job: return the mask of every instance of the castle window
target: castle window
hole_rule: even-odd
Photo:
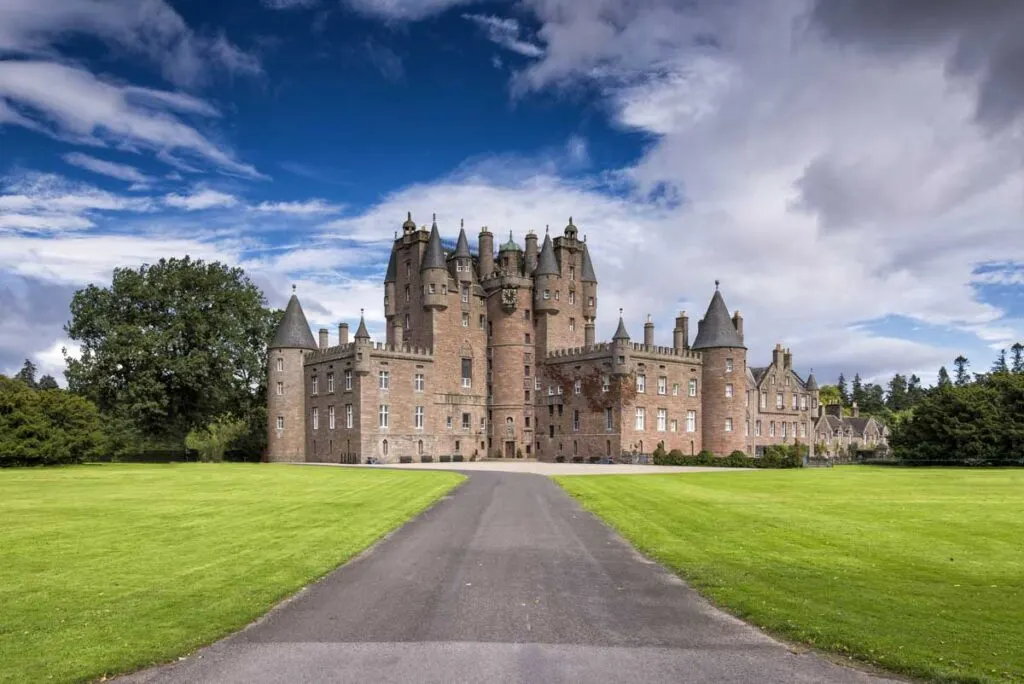
[[[679,384],[677,383],[673,383],[672,388],[672,395],[674,396],[678,396],[679,392]]]
[[[541,381],[539,376],[535,376],[535,381],[534,390],[536,391],[540,391],[541,389]]]
[[[573,431],[578,432],[580,429],[580,417],[579,410],[573,410]]]
[[[688,380],[688,396],[693,397],[697,397],[697,381],[694,377]]]
[[[389,405],[379,405],[379,428],[388,428],[389,424]]]
[[[798,397],[796,393],[795,392],[792,396],[792,410],[795,410],[794,411],[798,409]]]
[[[455,446],[454,450],[457,452],[461,451],[460,450],[460,441],[458,440],[455,441]]]
[[[483,329],[485,326],[485,316],[482,314],[480,314],[478,320],[478,325],[479,329]]]
[[[463,358],[461,361],[461,366],[462,388],[471,388],[472,384],[472,359],[468,358]]]
[[[560,293],[557,289],[554,293],[554,298],[557,302],[559,299],[559,295]]]
[[[606,375],[602,375],[602,392],[606,393],[606,392],[610,391],[610,376]]]
[[[531,334],[529,333],[525,333],[524,336],[524,343],[526,344],[530,344],[531,342]]]
[[[318,377],[313,375],[312,380],[312,388],[311,392],[314,396],[318,395]]]
[[[469,303],[469,286],[464,283],[461,287],[461,301],[465,303]]]
[[[636,377],[636,391],[639,393],[645,393],[646,381],[646,376],[643,374],[638,374]]]
[[[667,381],[667,377],[662,376],[658,378],[658,387],[657,391],[659,395],[666,395],[668,385]]]
[[[790,377],[788,376],[786,376],[785,381],[785,386],[788,387],[790,386]]]
[[[469,314],[465,312],[463,313],[462,314],[462,327],[467,328],[469,327]]]
[[[612,431],[614,428],[614,413],[612,408],[606,408],[605,413],[606,431]]]
[[[749,419],[745,421],[745,436],[749,436],[750,432],[750,423]]]
[[[336,427],[336,423],[335,406],[331,405],[328,410],[329,416],[329,429],[334,430]]]
[[[382,454],[387,457],[389,449],[388,439],[387,441],[386,439],[382,441]]]
[[[549,417],[554,415],[554,405],[548,405],[549,415]]]
[[[557,385],[556,388],[557,393],[558,395],[562,395],[563,394],[563,390],[561,385]],[[561,407],[562,406],[558,407],[561,408]]]
[[[390,302],[389,297],[386,293],[384,297],[384,302],[385,308],[387,308]]]
[[[408,333],[410,329],[410,318],[408,312],[404,317],[404,330]]]
[[[770,421],[769,426],[769,436],[774,438],[776,434],[775,421]]]
[[[787,432],[788,424],[787,422],[782,422],[781,425],[781,435],[784,440],[787,436]]]
[[[416,406],[414,410],[414,428],[419,429],[424,429],[424,406]]]
[[[575,278],[575,267],[570,265],[569,270],[569,280],[574,282]]]
[[[414,377],[414,390],[418,392],[424,391],[425,383],[424,374],[420,373],[416,373]]]
[[[276,420],[276,426],[277,430],[283,430],[284,428],[284,417],[282,416],[278,416]]]
[[[335,393],[335,377],[333,372],[327,374],[327,393]]]
[[[544,300],[546,300],[550,299],[550,291],[548,290],[544,290],[542,295]]]
[[[379,390],[389,390],[389,371],[380,370],[379,373]]]
[[[588,306],[590,307],[594,307],[595,303],[594,297],[590,296],[589,298],[588,296]]]
[[[733,358],[726,358],[725,363],[725,372],[729,373],[733,372]]]
[[[353,425],[353,404],[346,404],[346,428],[352,429]]]
[[[525,428],[529,428],[531,424],[531,417],[529,416],[525,416]]]
[[[524,320],[530,320],[530,310],[528,309],[524,309]]]
[[[578,453],[578,444],[576,440],[574,440],[573,443],[573,455],[577,455]]]
[[[529,365],[525,365],[524,368],[524,376],[529,377],[531,372],[531,368]]]
[[[726,418],[725,421],[725,431],[728,432],[732,432],[733,430],[733,419],[731,418]]]
[[[555,394],[555,389],[554,385],[549,385],[548,388],[548,396],[554,396]]]
[[[561,417],[563,414],[563,410],[564,406],[561,404],[559,404],[557,408],[558,410],[558,415]]]
[[[452,417],[447,415],[446,420],[446,426],[448,430],[452,429]]]
[[[283,358],[277,358],[276,361],[276,369],[279,373],[280,372],[284,370],[284,362]]]
[[[776,398],[776,410],[780,410],[784,408],[784,396],[782,392],[778,392]]]
[[[352,370],[344,370],[344,388],[347,392],[352,389]]]
[[[408,261],[405,263],[406,277],[409,278],[411,274],[411,261]]]
[[[417,449],[417,451],[418,455],[422,455],[424,450],[424,445],[423,440],[418,440]]]
[[[667,409],[659,408],[657,411],[657,431],[662,432],[666,431],[667,425]]]
[[[433,283],[429,283],[428,286],[428,293],[431,294],[435,294],[436,292],[436,285]]]
[[[767,392],[760,392],[760,409],[765,410],[767,407]]]
[[[645,422],[645,408],[641,407],[637,407],[635,411],[635,429],[639,431],[644,430]]]
[[[404,289],[405,299],[406,303],[410,301],[410,286],[406,285]]]
[[[760,420],[755,421],[755,436],[761,436],[762,432],[762,424]]]
[[[570,290],[569,293],[569,303],[571,304],[575,304],[575,292]]]
[[[812,410],[817,409],[818,407],[818,401],[817,397],[812,397],[811,400],[811,406]]]
[[[570,332],[574,332],[576,328],[575,318],[571,317],[569,319],[569,330]]]
[[[800,426],[800,437],[806,437],[807,433],[807,424],[801,421]]]
[[[696,431],[696,411],[694,410],[687,411],[686,424],[686,432],[692,433]]]
[[[729,383],[725,387],[725,394],[726,398],[732,398],[734,393],[734,388],[733,384]]]
[[[462,272],[463,270],[463,264],[462,260],[458,259],[456,261],[456,271],[458,272]]]
[[[800,398],[800,409],[803,410],[807,410],[807,395],[801,395]]]
[[[580,395],[582,387],[582,382],[579,378],[574,381],[574,395]]]
[[[674,418],[670,423],[670,431],[674,433],[678,431],[678,421]]]
[[[279,380],[276,384],[276,392],[279,396],[284,394],[284,383],[280,381]]]
[[[467,430],[471,429],[471,413],[462,413],[462,429]]]
[[[318,430],[319,426],[319,412],[318,408],[312,408],[311,411],[312,430]]]

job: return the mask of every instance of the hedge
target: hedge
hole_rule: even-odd
[[[764,448],[764,455],[760,457],[751,457],[738,450],[725,457],[717,457],[708,450],[703,450],[696,455],[684,455],[678,448],[666,453],[663,444],[659,443],[653,454],[654,465],[685,466],[706,466],[740,468],[801,468],[807,452],[807,446],[799,444],[789,445],[771,445]]]

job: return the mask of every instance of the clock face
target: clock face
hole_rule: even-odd
[[[507,288],[502,290],[502,302],[504,306],[514,307],[516,303],[516,290],[513,288]]]

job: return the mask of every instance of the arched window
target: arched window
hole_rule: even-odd
[[[419,456],[420,455],[422,455],[424,446],[423,444],[423,440],[419,440],[417,447]]]
[[[384,456],[388,456],[388,442],[386,439],[382,441],[382,452]]]

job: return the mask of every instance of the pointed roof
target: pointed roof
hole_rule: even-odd
[[[411,212],[408,212],[406,221],[402,225],[403,231],[415,231],[416,227],[415,223],[411,217]]]
[[[584,241],[583,245],[581,261],[581,282],[597,282],[596,274],[595,273],[586,243]]]
[[[805,388],[808,390],[818,390],[819,388],[814,375],[812,369],[809,374],[807,379],[805,383]]]
[[[716,280],[716,288],[695,340],[691,348],[695,350],[717,348],[745,348],[729,314],[728,309],[720,292]]]
[[[509,235],[509,241],[503,244],[499,248],[499,252],[504,251],[522,251],[518,244],[514,241],[511,229]]]
[[[625,340],[629,341],[630,337],[625,327],[624,322],[622,315],[622,311],[620,308],[620,315],[617,329],[613,337],[613,341],[618,340]]]
[[[393,247],[390,256],[385,276],[384,283],[395,282],[397,279],[397,253],[395,248]]]
[[[445,258],[437,225],[435,220],[432,226],[426,250],[421,268],[423,270],[434,268],[445,269]]]
[[[360,323],[353,339],[370,339],[365,323],[363,312],[362,308],[361,310]]]
[[[286,307],[284,315],[269,346],[271,348],[294,348],[314,350],[318,348],[293,286],[293,293]]]
[[[471,253],[469,247],[468,242],[464,228],[460,228],[460,232],[458,238],[456,248],[453,255],[454,257],[463,258],[471,258]]]
[[[546,234],[540,253],[537,266],[534,271],[534,275],[559,275],[560,273],[554,251],[553,244],[549,234]]]

